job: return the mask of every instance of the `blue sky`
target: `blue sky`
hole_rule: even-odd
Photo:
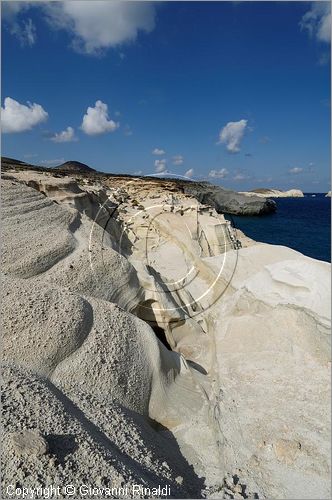
[[[330,182],[330,58],[329,4],[304,2],[81,2],[61,3],[3,2],[2,59],[2,154],[29,162],[49,166],[72,159],[80,161],[105,172],[137,173],[150,174],[159,170],[206,180],[238,190],[251,189],[256,187],[299,188],[305,191],[328,191]]]

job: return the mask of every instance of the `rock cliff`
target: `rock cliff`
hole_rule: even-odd
[[[243,208],[241,199],[229,193],[218,205],[218,190],[206,185],[185,187],[166,181],[116,177],[55,175],[51,172],[8,167],[2,180],[3,220],[3,246],[2,259],[5,293],[2,305],[3,328],[3,428],[3,482],[30,486],[86,482],[105,487],[136,484],[146,487],[170,486],[170,498],[330,498],[329,402],[330,334],[330,264],[313,260],[287,248],[254,242],[232,228],[220,212],[223,202]],[[260,198],[255,210],[266,203]]]
[[[237,215],[262,215],[274,212],[276,209],[276,203],[272,200],[267,199],[263,196],[257,196],[254,194],[249,198],[244,194],[225,189],[221,187],[201,182],[203,183],[191,183],[184,186],[184,192],[194,197],[204,204],[211,204],[220,213],[227,213]]]

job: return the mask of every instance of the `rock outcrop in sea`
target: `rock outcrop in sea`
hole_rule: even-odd
[[[269,198],[300,197],[304,197],[304,195],[302,191],[298,189],[292,189],[285,191],[283,191],[275,189],[269,189],[260,188],[247,192],[242,192],[241,194],[252,197],[252,196],[256,196],[265,198]]]
[[[219,186],[213,185],[207,182],[192,182],[184,184],[183,188],[185,193],[196,198],[200,203],[212,205],[216,209],[218,213],[226,213],[236,215],[262,215],[275,212],[276,208],[276,203],[272,200],[267,199],[264,197],[253,195],[249,199],[245,194],[226,189]]]
[[[220,211],[225,207],[246,213],[241,195],[226,194],[208,185],[184,184],[168,180],[99,175],[94,172],[63,172],[6,163],[2,180],[3,228],[2,263],[4,290],[2,305],[3,331],[3,423],[2,492],[11,484],[29,487],[70,484],[93,484],[101,489],[127,487],[129,497],[133,497],[133,484],[147,488],[170,487],[169,498],[330,498],[330,442],[329,437],[330,399],[330,265],[305,256],[289,248],[258,243],[233,229]],[[266,202],[259,197],[253,210],[262,210]],[[142,490],[136,497],[150,497]]]

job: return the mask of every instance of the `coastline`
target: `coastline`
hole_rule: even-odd
[[[224,215],[175,188],[174,182],[116,177],[109,178],[106,185],[84,176],[7,169],[2,180],[5,221],[3,263],[6,291],[3,308],[4,332],[5,385],[19,387],[23,398],[16,401],[16,391],[6,391],[5,426],[6,484],[15,477],[20,456],[15,443],[25,436],[18,417],[23,414],[25,425],[37,429],[45,443],[34,466],[52,477],[74,481],[87,470],[95,478],[112,476],[116,484],[143,485],[152,489],[168,483],[174,497],[210,497],[243,491],[251,498],[292,497],[296,495],[328,495],[329,481],[324,466],[328,458],[327,442],[329,358],[328,337],[330,330],[330,264],[309,258],[289,248],[256,242],[239,231],[235,237]],[[53,435],[67,436],[74,435],[75,446],[64,469],[58,467],[62,449]],[[36,395],[42,395],[43,412],[34,417]],[[292,478],[301,477],[301,484],[284,480],[284,468]],[[271,412],[278,411],[279,418],[271,421]],[[313,430],[312,419],[320,423]],[[48,465],[51,456],[60,457]],[[24,462],[19,473],[26,474]],[[30,485],[35,487],[30,470]],[[304,394],[303,379],[308,381]],[[312,456],[319,468],[312,466]]]
[[[312,258],[328,262],[331,262],[331,237],[330,232],[331,214],[330,199],[325,197],[324,193],[305,193],[304,198],[284,198],[278,199],[278,208],[276,213],[266,218],[251,217],[247,218],[242,218],[235,216],[229,217],[235,226],[245,232],[247,235],[255,240],[266,243],[287,246]]]

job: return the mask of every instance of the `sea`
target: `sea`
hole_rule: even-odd
[[[232,220],[235,227],[241,230],[248,236],[254,240],[272,244],[286,246],[296,250],[310,257],[324,261],[331,262],[331,198],[325,197],[325,193],[305,193],[304,198],[275,198],[277,205],[277,211],[273,214],[261,216],[227,216],[228,219]]]

